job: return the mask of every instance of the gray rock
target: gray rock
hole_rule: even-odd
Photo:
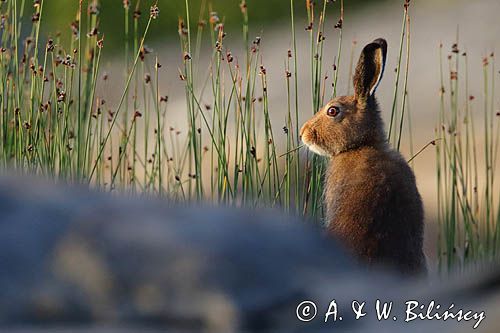
[[[416,331],[429,328],[452,332],[458,327],[471,328],[474,322],[458,323],[432,321],[404,323],[404,301],[416,297],[423,302],[433,299],[444,302],[454,301],[469,306],[485,295],[498,298],[498,276],[494,273],[470,280],[461,279],[444,284],[403,280],[389,274],[363,270],[330,239],[326,239],[320,230],[312,225],[274,211],[175,205],[158,199],[100,193],[75,186],[56,185],[27,176],[0,176],[0,329],[10,332],[55,331],[123,332],[132,331],[205,331],[218,332],[241,331],[267,331],[300,332],[341,330],[358,331],[369,329],[387,332]],[[402,319],[378,322],[375,318],[374,303],[377,298],[395,302],[395,312]],[[315,320],[305,323],[296,318],[296,307],[304,300],[312,300],[317,304],[318,314]],[[342,321],[324,323],[325,313],[332,298],[337,301]],[[352,300],[366,301],[367,317],[355,321],[351,308]]]

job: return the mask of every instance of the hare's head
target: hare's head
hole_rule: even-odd
[[[354,95],[338,97],[329,102],[306,123],[302,126],[301,133],[302,141],[315,153],[326,156],[331,156],[367,145],[379,145],[385,143],[385,136],[378,106],[374,95],[377,87],[383,75],[387,50],[387,42],[383,39],[378,39],[364,47],[357,65],[353,79],[354,87]]]

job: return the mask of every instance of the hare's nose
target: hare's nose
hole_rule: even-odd
[[[308,128],[308,124],[307,123],[303,125],[300,130],[299,138],[302,139],[302,137],[304,133],[307,129]]]

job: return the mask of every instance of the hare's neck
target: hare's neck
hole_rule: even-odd
[[[382,132],[373,133],[373,135],[366,137],[363,141],[359,142],[355,145],[345,148],[345,150],[339,152],[331,157],[330,161],[333,162],[334,160],[341,161],[351,156],[356,155],[363,151],[368,150],[387,151],[391,149],[386,139],[385,131],[380,131]]]
[[[331,193],[335,192],[344,187],[345,184],[351,180],[355,181],[359,180],[359,175],[356,175],[360,166],[367,165],[374,156],[383,159],[390,155],[391,148],[385,140],[382,142],[375,143],[372,145],[365,145],[355,149],[351,149],[336,155],[330,157],[328,169],[325,179],[325,190]]]

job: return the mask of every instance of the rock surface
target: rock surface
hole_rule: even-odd
[[[422,281],[404,281],[386,274],[361,270],[332,240],[324,238],[321,231],[308,224],[272,211],[244,210],[173,205],[161,200],[92,192],[75,186],[55,185],[29,176],[0,176],[0,330],[8,332],[83,331],[89,332],[180,331],[198,332],[263,331],[303,332],[340,330],[398,332],[402,329],[409,332],[438,329],[445,332],[469,331],[475,322],[404,321],[404,301],[411,299],[427,302],[433,299],[447,307],[451,303],[479,311],[499,298],[499,276],[493,273],[471,280],[463,278],[441,284]],[[375,321],[375,299],[394,302],[394,313],[400,320]],[[297,305],[304,300],[312,300],[317,304],[318,314],[312,322],[300,322],[296,316]],[[323,323],[331,299],[337,300],[342,321]],[[353,300],[366,301],[366,317],[356,321],[350,307]],[[487,318],[478,328],[486,327]]]

